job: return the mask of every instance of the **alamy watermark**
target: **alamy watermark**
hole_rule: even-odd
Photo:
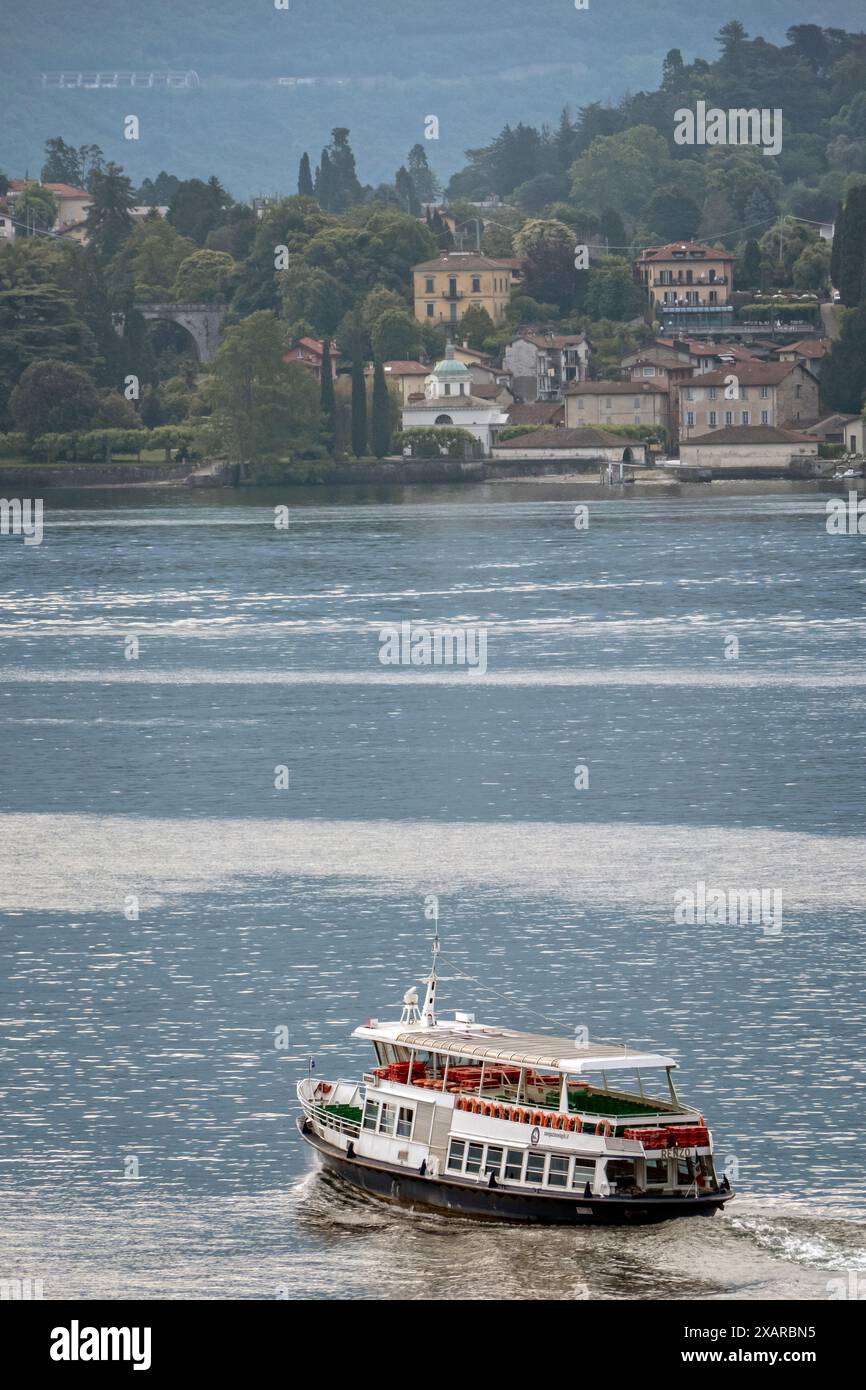
[[[385,666],[438,667],[462,667],[483,674],[487,671],[487,632],[485,627],[412,624],[409,620],[399,624],[385,625],[379,631],[379,662]]]
[[[847,501],[841,498],[829,499],[826,504],[826,531],[832,535],[866,535],[866,497],[860,498],[856,491],[850,490]]]
[[[23,535],[25,545],[40,545],[43,538],[43,499],[12,499],[0,498],[0,535]]]
[[[698,99],[695,109],[680,108],[674,112],[674,143],[678,145],[703,145],[714,146],[747,145],[762,146],[764,156],[776,156],[781,152],[783,135],[783,117],[781,108],[739,108],[726,110],[713,107],[708,109],[706,101]]]
[[[676,925],[713,925],[720,926],[751,925],[760,926],[766,936],[781,936],[783,914],[781,889],[755,888],[728,889],[708,888],[706,882],[698,881],[694,888],[677,888],[674,897],[674,921]]]

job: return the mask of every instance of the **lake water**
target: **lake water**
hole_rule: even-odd
[[[716,486],[627,496],[560,481],[455,488],[212,494],[149,490],[49,496],[42,545],[0,536],[2,945],[0,1188],[0,1277],[41,1277],[46,1297],[465,1297],[590,1297],[827,1298],[829,1280],[866,1275],[864,902],[866,898],[866,613],[866,539],[826,534],[824,494],[787,485]],[[703,1109],[740,1195],[720,1218],[631,1231],[546,1231],[423,1217],[375,1204],[320,1176],[294,1128],[295,1085],[313,1056],[320,1075],[354,1076],[369,1056],[348,1034],[370,1015],[388,1017],[429,966],[424,894],[439,894],[443,948],[441,1004],[526,1030],[592,1034],[676,1054],[680,1093]],[[486,625],[487,675],[388,668],[378,660],[382,625],[412,622]],[[677,925],[674,895],[701,882],[725,889],[779,889],[784,907],[781,934],[752,925]],[[574,506],[588,501],[589,528],[575,530]],[[274,528],[274,506],[290,505],[288,529]]]

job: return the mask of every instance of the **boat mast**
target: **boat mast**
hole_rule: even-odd
[[[432,962],[431,971],[426,980],[426,989],[420,1024],[424,1027],[435,1027],[436,1023],[435,1012],[435,995],[437,982],[436,963],[441,948],[437,920],[435,928],[432,951]]]

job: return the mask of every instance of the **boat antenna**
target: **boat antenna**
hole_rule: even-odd
[[[434,1027],[436,1023],[435,1010],[435,996],[437,981],[436,963],[441,949],[437,916],[435,920],[434,935],[432,949],[432,963],[430,973],[426,979],[426,990],[422,1012],[421,1021],[422,1026],[429,1027]]]

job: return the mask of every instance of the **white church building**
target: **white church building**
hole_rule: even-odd
[[[430,374],[424,380],[424,399],[410,399],[402,409],[402,429],[453,426],[468,430],[481,444],[485,455],[489,456],[500,428],[508,423],[508,417],[495,402],[474,397],[471,393],[472,380],[468,366],[454,358],[451,344],[446,348],[446,357],[437,363]]]

